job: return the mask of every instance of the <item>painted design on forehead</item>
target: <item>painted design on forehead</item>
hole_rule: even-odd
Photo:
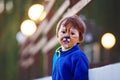
[[[66,30],[66,26],[65,25],[61,25],[64,30]]]

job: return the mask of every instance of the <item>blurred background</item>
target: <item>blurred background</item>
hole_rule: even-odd
[[[58,46],[60,46],[57,41],[55,34],[55,29],[58,22],[58,21],[64,17],[76,14],[80,16],[85,22],[87,26],[87,30],[85,36],[84,41],[81,48],[85,51],[89,59],[90,63],[90,68],[98,67],[101,66],[113,63],[116,63],[120,61],[120,32],[119,34],[120,26],[120,1],[118,0],[91,0],[93,1],[85,0],[0,0],[0,80],[33,80],[33,79],[51,75],[52,62],[52,58],[55,50]]]

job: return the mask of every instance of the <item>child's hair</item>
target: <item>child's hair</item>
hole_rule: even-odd
[[[86,30],[86,25],[85,24],[79,16],[75,15],[74,16],[68,17],[65,18],[60,21],[57,26],[56,31],[57,36],[58,36],[58,32],[62,23],[64,22],[65,27],[68,23],[72,23],[73,27],[77,29],[79,32],[79,37],[80,43],[83,39],[83,36]]]

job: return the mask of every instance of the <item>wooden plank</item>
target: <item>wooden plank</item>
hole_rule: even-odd
[[[51,49],[57,44],[58,44],[57,38],[56,35],[54,36],[53,37],[50,41],[49,39],[49,42],[45,44],[46,45],[42,48],[42,52],[45,53],[46,53]]]
[[[30,54],[35,55],[37,53],[38,53],[39,50],[43,48],[42,47],[46,46],[47,41],[47,37],[45,35],[36,45],[32,46],[29,50]]]
[[[70,1],[69,0],[65,0],[65,1],[61,6],[56,12],[46,27],[48,28],[44,28],[46,29],[42,32],[46,35],[56,22],[56,20],[57,22],[59,18],[69,6],[70,5]]]
[[[81,0],[75,4],[71,9],[67,9],[69,10],[63,15],[63,19],[65,17],[71,16],[76,14],[86,6],[91,0]]]

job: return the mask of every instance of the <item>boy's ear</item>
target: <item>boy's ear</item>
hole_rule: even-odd
[[[80,44],[80,41],[76,42],[79,44]]]
[[[80,34],[79,38],[79,42],[80,44],[83,40],[83,36],[84,35]]]

